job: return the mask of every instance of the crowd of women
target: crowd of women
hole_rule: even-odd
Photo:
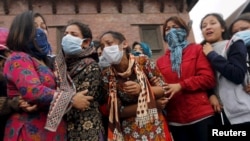
[[[242,15],[227,28],[226,23],[218,13],[209,13],[201,19],[200,27],[204,39],[203,43],[190,43],[187,39],[191,29],[184,20],[177,16],[168,17],[163,24],[162,33],[162,38],[167,47],[166,52],[155,61],[151,60],[152,52],[147,44],[142,42],[134,42],[133,48],[130,48],[129,43],[123,34],[117,31],[107,31],[101,34],[98,41],[93,42],[92,31],[86,24],[73,20],[66,25],[60,48],[58,49],[57,54],[53,54],[52,49],[47,39],[48,31],[45,20],[41,14],[30,11],[26,11],[16,16],[9,29],[0,28],[0,64],[1,71],[0,78],[1,86],[0,109],[1,127],[0,134],[1,140],[8,141],[43,141],[47,140],[56,141],[140,141],[208,141],[208,127],[216,125],[246,125],[250,127],[250,85],[247,81],[248,75],[248,62],[247,53],[250,49],[250,17],[248,13]]]

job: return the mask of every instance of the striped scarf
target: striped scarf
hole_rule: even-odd
[[[130,53],[129,67],[127,68],[132,69],[133,65],[134,66],[134,70],[136,74],[138,80],[141,87],[141,91],[139,95],[138,100],[137,112],[135,120],[136,124],[140,127],[142,127],[148,123],[151,122],[158,120],[158,114],[155,101],[153,91],[152,93],[151,87],[147,78],[143,71],[139,66],[135,60],[135,56],[131,55]],[[110,108],[109,119],[109,131],[108,140],[111,141],[122,141],[124,140],[122,134],[121,127],[119,119],[119,112],[118,107],[117,92],[116,79],[115,74],[113,69],[111,67],[110,71],[111,73],[109,77],[109,101],[108,103]],[[130,74],[128,69],[124,75],[131,74],[131,72]]]
[[[70,77],[67,73],[67,68],[64,57],[61,49],[59,52],[56,57],[55,62],[55,70],[54,72],[56,76],[57,80],[57,90],[51,103],[50,106],[45,127],[47,130],[55,132],[61,121],[63,116],[67,111],[71,109],[71,107],[70,103],[72,98],[76,93],[76,89]]]
[[[165,39],[167,42],[168,43],[170,52],[171,52],[170,57],[171,62],[172,66],[172,70],[175,72],[177,72],[179,79],[181,72],[180,67],[182,60],[182,52],[185,47],[187,47],[188,43],[186,39],[187,34],[185,30],[180,28],[180,29],[175,28],[171,28],[171,30],[166,34]]]

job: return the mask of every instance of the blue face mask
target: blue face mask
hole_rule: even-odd
[[[44,54],[48,55],[52,50],[50,44],[48,42],[47,37],[45,33],[42,29],[38,28],[36,34],[35,40],[38,46]]]
[[[143,53],[136,51],[132,51],[132,54],[135,56],[139,56]]]
[[[247,47],[250,47],[250,30],[243,30],[245,31],[240,31],[234,34],[232,38],[233,38],[234,41],[236,41],[236,39],[242,39]]]
[[[177,72],[179,79],[181,75],[180,64],[181,66],[182,56],[182,52],[184,48],[188,45],[188,43],[186,39],[187,34],[186,30],[185,30],[181,28],[171,28],[169,32],[165,35],[165,39],[169,46],[169,49],[171,53],[170,56],[172,66],[172,70],[175,72]]]
[[[63,50],[66,55],[73,55],[81,53],[83,51],[82,46],[82,42],[85,40],[78,37],[75,37],[69,34],[65,36],[62,39],[62,43],[61,43]]]
[[[36,47],[35,47],[33,42],[30,42],[28,46],[30,47],[35,57],[36,56],[38,59],[42,59],[46,57],[52,50],[50,44],[48,42],[47,37],[44,31],[38,28],[37,27],[36,32],[34,39],[35,43],[36,43]],[[38,46],[39,50],[37,48]]]
[[[167,34],[166,32],[165,39],[166,41],[170,47],[174,47],[179,45],[182,44],[184,43],[182,42],[185,42],[187,34],[185,30],[181,28],[171,28],[169,32]]]

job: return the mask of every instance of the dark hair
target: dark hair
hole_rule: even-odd
[[[2,56],[0,57],[0,61],[4,59],[3,57],[6,57],[7,58],[8,56],[7,56],[7,53],[10,53],[11,52],[8,48],[4,49],[0,47],[0,55]],[[3,46],[3,45],[0,45],[0,46]],[[4,47],[5,47],[5,46]],[[1,67],[1,66],[0,67]]]
[[[119,41],[119,44],[126,40],[126,39],[122,33],[114,31],[106,31],[108,32],[104,32],[100,37],[101,39],[104,35],[109,34],[111,34],[111,36]],[[126,49],[126,53],[130,53],[131,49],[132,48],[128,47]]]
[[[202,24],[205,18],[209,17],[207,16],[212,16],[216,18],[220,24],[222,28],[223,30],[224,28],[224,32],[222,32],[222,39],[224,40],[229,39],[228,29],[227,28],[226,23],[222,16],[220,14],[216,13],[210,13],[206,15],[205,15],[202,19],[200,23],[200,28],[202,31]]]
[[[1,50],[0,53],[1,56],[8,57],[5,55],[5,53],[6,55],[5,50]],[[0,56],[0,61],[5,59],[1,57]],[[0,67],[1,69],[1,65]],[[1,70],[0,69],[0,71],[1,71]]]
[[[101,44],[99,40],[94,40],[94,42],[93,40],[91,44],[93,45],[90,45],[96,49],[97,52],[99,48],[102,52],[104,47],[103,44]],[[97,53],[99,56],[98,52]]]
[[[244,13],[234,20],[231,24],[228,29],[231,36],[232,36],[233,33],[232,32],[233,25],[237,22],[241,20],[244,21],[249,22],[250,24],[250,12],[246,13]]]
[[[132,49],[134,49],[136,45],[138,45],[142,48],[143,54],[147,55],[150,59],[152,56],[152,51],[149,45],[150,44],[148,44],[144,42],[139,42],[135,41],[132,46]]]
[[[34,25],[34,16],[32,11],[26,11],[16,16],[13,21],[10,27],[9,33],[6,42],[6,47],[7,45],[9,49],[15,51],[20,51],[25,52],[29,54],[32,54],[32,52],[30,48],[28,48],[28,44],[34,40],[36,27]]]
[[[48,59],[47,57],[41,58],[38,57],[35,52],[41,52],[40,48],[38,46],[37,48],[37,43],[35,41],[36,28],[34,24],[34,13],[31,11],[26,11],[16,16],[13,21],[10,27],[9,33],[7,38],[6,45],[10,50],[15,51],[19,51],[24,52],[28,54],[33,57],[37,58],[38,60],[42,59],[45,63],[47,66],[51,68],[51,63]],[[28,47],[32,44],[33,44],[35,48],[35,50],[30,47]]]
[[[102,47],[101,43],[99,43],[101,42],[97,40],[93,40],[92,42],[92,46],[96,48],[97,49]]]
[[[105,35],[107,34],[111,34],[113,38],[117,39],[119,42],[120,43],[121,43],[126,40],[126,39],[123,34],[119,33],[121,32],[111,31],[106,31],[108,32],[104,32],[100,37],[101,38]]]
[[[92,34],[91,30],[88,25],[85,24],[79,21],[75,20],[70,20],[72,21],[69,21],[66,27],[65,26],[65,30],[68,26],[73,25],[77,25],[75,26],[79,27],[80,30],[82,35],[83,35],[84,38],[88,38],[92,40]]]
[[[177,16],[172,16],[167,19],[166,20],[163,25],[162,32],[163,30],[163,38],[165,42],[166,40],[165,39],[165,35],[166,29],[168,22],[170,22],[171,21],[180,26],[180,28],[184,29],[186,31],[187,35],[186,38],[189,34],[190,30],[190,28],[182,18]]]
[[[133,50],[136,45],[140,45],[140,43],[136,41],[132,44],[132,48]]]

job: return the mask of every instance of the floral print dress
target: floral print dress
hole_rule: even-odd
[[[125,141],[172,141],[171,136],[169,131],[168,128],[167,122],[162,112],[158,110],[158,114],[159,118],[156,122],[147,124],[143,127],[142,128],[137,125],[135,121],[135,117],[132,117],[124,119],[119,119],[121,120],[121,124],[122,132]],[[117,85],[117,93],[120,100],[123,106],[134,105],[132,104],[137,104],[138,100],[138,96],[130,96],[123,92],[122,87],[123,83],[128,80],[138,82],[137,78],[136,77],[135,72],[133,72],[130,77],[129,77],[125,80],[117,75],[116,81]],[[160,73],[153,62],[143,55],[141,56],[136,58],[137,63],[138,63],[143,70],[147,77],[149,79],[155,76],[162,78],[162,77]],[[104,89],[108,89],[109,79],[110,74],[109,70],[113,68],[109,68],[105,70],[104,69],[102,79],[103,81]],[[162,85],[164,82],[162,79],[161,81]]]
[[[99,100],[101,95],[99,91],[100,83],[100,68],[98,64],[95,60],[87,56],[89,55],[86,50],[85,53],[77,55],[69,59],[68,57],[67,62],[68,71],[75,85],[78,92],[88,89],[87,95],[91,96],[95,99],[92,100],[88,109],[84,111],[73,108],[66,114],[67,127],[68,141],[100,141],[104,140],[105,133],[102,122],[102,116],[99,110]],[[91,48],[88,49],[91,50]]]
[[[51,69],[44,65],[34,58],[25,53],[21,52],[13,52],[5,62],[4,71],[5,76],[7,79],[7,85],[8,97],[12,98],[18,96],[20,96],[26,101],[30,104],[36,104],[38,107],[36,111],[32,112],[26,112],[14,113],[8,120],[5,130],[5,135],[4,140],[7,141],[11,140],[14,141],[62,141],[66,140],[66,124],[62,120],[56,132],[51,132],[45,129],[44,128],[49,107],[56,89],[56,84],[55,77]]]

